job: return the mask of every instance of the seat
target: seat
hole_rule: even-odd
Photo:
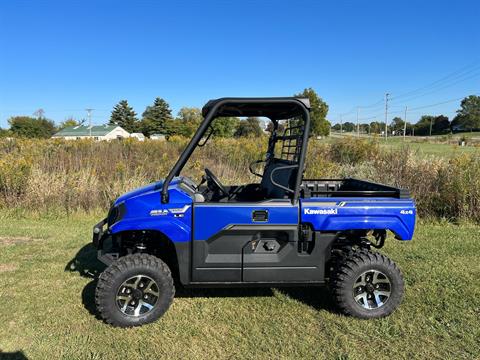
[[[289,196],[289,192],[288,191],[277,186],[272,182],[271,178],[273,177],[274,182],[291,189],[294,189],[296,177],[298,172],[298,168],[290,168],[275,170],[281,167],[294,165],[298,164],[295,162],[281,159],[273,158],[265,165],[264,171],[261,183],[261,189],[266,199],[282,199]],[[271,176],[273,171],[275,173]]]

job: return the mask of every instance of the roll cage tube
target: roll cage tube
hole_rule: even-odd
[[[297,98],[222,98],[214,101],[210,109],[206,114],[204,119],[188,144],[167,176],[163,184],[161,194],[161,203],[168,203],[169,200],[168,189],[170,183],[174,177],[179,175],[181,171],[195,149],[207,129],[221,107],[227,105],[246,105],[250,104],[254,105],[269,104],[276,105],[285,104],[297,105],[301,112],[304,122],[304,132],[302,142],[302,147],[299,155],[297,176],[294,189],[292,203],[296,204],[298,200],[300,191],[300,187],[303,175],[304,166],[310,128],[310,118],[309,109],[306,104]],[[271,117],[271,121],[277,121],[278,119]],[[266,114],[262,116],[270,117]],[[237,115],[242,117],[242,114]]]

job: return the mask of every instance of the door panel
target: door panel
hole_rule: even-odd
[[[293,206],[290,202],[278,201],[268,201],[262,203],[244,204],[221,203],[211,204],[194,204],[194,215],[193,256],[192,279],[196,282],[242,282],[242,265],[244,261],[253,261],[252,264],[259,264],[255,256],[251,257],[244,249],[247,245],[251,247],[253,242],[260,240],[265,236],[272,238],[272,229],[285,225],[298,229],[298,206]],[[266,261],[272,263],[282,263],[270,256],[272,254],[264,254],[264,259],[260,259],[260,263]]]

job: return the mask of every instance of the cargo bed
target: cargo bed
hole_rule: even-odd
[[[342,179],[303,179],[301,186],[301,198],[322,197],[386,197],[402,199],[410,198],[410,194],[408,190],[393,187],[372,182],[350,178],[346,178]]]

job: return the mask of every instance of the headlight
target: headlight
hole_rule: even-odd
[[[125,213],[125,206],[124,201],[116,206],[112,206],[109,211],[108,213],[107,220],[108,227],[112,226],[114,224],[122,219]]]

